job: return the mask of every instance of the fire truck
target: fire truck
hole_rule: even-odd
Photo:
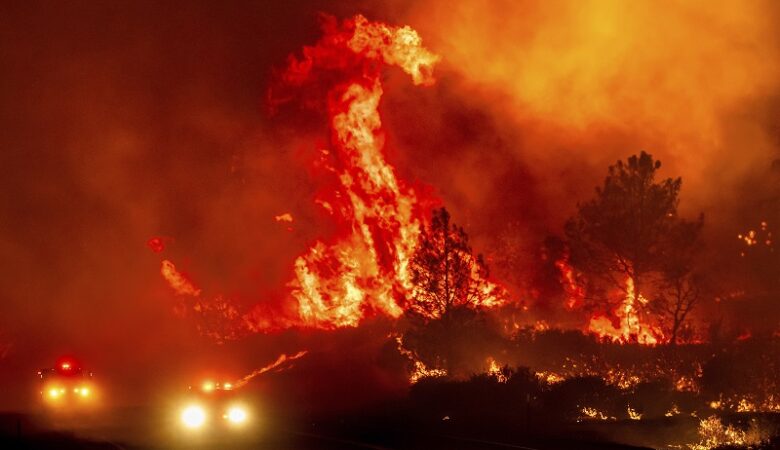
[[[73,358],[63,357],[56,361],[55,366],[38,371],[41,399],[45,406],[60,408],[73,408],[89,404],[94,396],[93,373],[84,371],[80,364]]]
[[[250,411],[246,400],[240,394],[238,389],[230,382],[221,383],[207,380],[198,385],[188,387],[187,394],[180,411],[180,422],[184,428],[192,431],[223,428],[233,430],[239,430],[245,428],[251,421]]]

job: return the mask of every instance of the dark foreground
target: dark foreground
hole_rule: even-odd
[[[6,414],[0,415],[0,449],[171,449],[184,448],[209,449],[266,449],[270,450],[343,449],[423,449],[427,450],[448,449],[536,449],[540,450],[567,449],[602,449],[625,450],[641,448],[607,443],[590,436],[556,436],[552,430],[543,430],[545,438],[530,430],[466,430],[451,421],[431,425],[390,423],[364,417],[350,417],[322,419],[309,418],[286,419],[258,418],[253,427],[237,432],[233,430],[213,430],[202,433],[185,432],[172,421],[148,409],[135,408],[103,412],[98,418],[93,415]]]

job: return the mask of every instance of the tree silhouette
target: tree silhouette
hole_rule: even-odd
[[[411,260],[410,268],[412,281],[414,288],[410,307],[416,313],[430,319],[446,319],[454,309],[463,306],[479,306],[492,295],[487,282],[488,270],[481,255],[474,255],[468,241],[468,237],[463,228],[451,223],[449,214],[444,207],[433,212],[430,227],[423,227],[420,234],[417,248]]]
[[[678,323],[672,326],[674,336],[698,297],[698,293],[691,283],[692,258],[696,248],[703,220],[687,221],[677,216],[678,198],[682,182],[681,178],[656,181],[656,175],[662,164],[645,151],[610,166],[602,187],[597,187],[595,198],[578,206],[578,212],[565,224],[565,233],[570,247],[572,264],[590,279],[590,299],[607,301],[606,290],[615,288],[626,291],[626,278],[632,278],[636,298],[643,298],[645,294],[662,288],[667,295],[658,297],[657,302],[678,303],[679,308],[672,308],[672,320]]]
[[[484,331],[484,321],[478,310],[480,305],[492,298],[491,285],[487,280],[488,270],[481,255],[474,255],[468,241],[468,236],[462,228],[452,223],[447,209],[441,208],[433,212],[430,226],[421,230],[416,250],[410,261],[411,280],[414,286],[409,305],[409,321],[410,325],[405,340],[429,365],[446,368],[452,376],[459,368],[459,364],[466,359],[467,347]],[[463,342],[471,336],[472,342]]]
[[[695,222],[679,221],[666,238],[667,249],[661,262],[661,275],[657,283],[655,296],[650,300],[649,309],[658,316],[667,333],[669,343],[673,345],[677,343],[684,324],[689,314],[700,300],[705,283],[701,274],[696,271],[697,243],[701,228],[702,221]]]

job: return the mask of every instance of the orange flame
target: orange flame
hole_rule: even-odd
[[[585,290],[578,282],[575,271],[569,262],[569,256],[567,252],[558,260],[554,262],[555,266],[560,272],[561,276],[561,280],[564,290],[567,295],[567,299],[565,305],[567,309],[575,309],[582,305],[585,295]]]
[[[275,361],[264,367],[255,370],[240,379],[232,385],[232,389],[237,389],[245,385],[254,378],[262,374],[275,369],[284,370],[292,367],[290,363],[280,369],[280,367],[304,356],[309,352],[304,350],[290,356],[286,354],[281,354]]]
[[[293,216],[289,213],[282,213],[284,214],[277,215],[274,217],[275,221],[280,222],[287,222],[292,223],[294,219],[293,220]]]
[[[289,284],[297,308],[275,308],[261,302],[240,318],[240,326],[247,331],[262,332],[294,326],[316,327],[326,329],[358,325],[362,319],[371,315],[401,316],[412,289],[409,261],[415,249],[427,207],[432,201],[421,202],[417,193],[396,176],[395,170],[385,159],[382,123],[378,108],[383,93],[382,68],[387,65],[400,67],[416,85],[430,85],[435,82],[431,71],[440,58],[423,47],[420,36],[409,27],[394,27],[370,21],[359,15],[338,25],[334,20],[324,25],[325,34],[314,47],[305,47],[301,58],[290,57],[289,65],[280,78],[284,85],[294,88],[325,85],[332,147],[320,153],[329,162],[321,165],[334,177],[336,188],[321,195],[329,197],[315,199],[342,227],[338,237],[329,241],[317,241],[293,263],[294,277]],[[201,292],[168,261],[163,261],[163,274],[177,293],[198,297]],[[487,298],[481,305],[489,307],[499,305],[504,301],[496,285],[486,282]],[[289,212],[273,217],[277,222],[289,224],[294,220]],[[331,86],[334,76],[340,80]],[[225,318],[233,320],[232,313]]]
[[[383,138],[378,107],[383,92],[380,67],[384,65],[396,65],[410,75],[416,85],[431,85],[434,81],[430,72],[439,58],[421,46],[421,38],[409,27],[397,28],[369,21],[360,15],[346,22],[332,35],[324,37],[316,47],[305,49],[303,61],[292,61],[286,79],[303,82],[317,66],[342,69],[349,80],[331,89],[328,95],[333,151],[324,154],[334,157],[333,171],[338,179],[338,194],[335,201],[318,203],[325,205],[350,227],[350,232],[340,240],[330,243],[318,242],[295,261],[295,278],[291,283],[293,295],[298,302],[300,318],[305,325],[328,328],[357,325],[366,313],[372,312],[397,317],[403,313],[400,303],[411,286],[408,264],[419,234],[420,222],[416,193],[399,181],[392,166],[386,162],[383,152]]]
[[[405,347],[403,341],[403,335],[396,335],[394,338],[396,342],[399,353],[409,359],[412,363],[412,367],[409,376],[409,380],[410,384],[414,384],[423,378],[434,377],[443,377],[448,375],[446,369],[432,368],[427,367],[424,362],[422,362],[415,352]]]
[[[614,316],[619,320],[619,326],[615,327],[611,319],[604,316],[591,317],[587,330],[603,338],[607,338],[617,343],[623,343],[636,342],[641,344],[654,345],[658,343],[663,334],[657,327],[644,323],[640,319],[637,303],[646,305],[647,301],[641,294],[637,297],[633,278],[629,277],[626,280],[626,295],[622,302],[613,312]]]
[[[198,297],[202,290],[195,286],[185,275],[178,271],[173,263],[168,260],[163,260],[161,267],[161,274],[171,287],[178,295]]]

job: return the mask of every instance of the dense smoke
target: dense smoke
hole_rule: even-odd
[[[150,3],[3,6],[0,16],[0,54],[4,62],[0,82],[2,132],[0,160],[6,170],[0,182],[0,253],[4,268],[0,294],[0,358],[12,369],[1,374],[19,381],[64,352],[78,352],[86,360],[134,383],[140,366],[174,371],[171,352],[192,361],[205,351],[190,318],[177,316],[177,301],[160,276],[160,258],[145,246],[149,238],[160,235],[179,272],[193,276],[206,296],[222,295],[243,310],[264,302],[284,304],[295,261],[315,239],[335,232],[335,226],[312,201],[320,188],[309,164],[329,139],[323,116],[312,110],[267,111],[266,97],[274,68],[282,67],[288,55],[317,40],[319,11],[346,17],[358,13],[393,24],[410,24],[442,60],[434,89],[416,89],[399,73],[388,73],[381,111],[387,131],[388,158],[402,177],[439,196],[492,262],[507,257],[496,249],[496,237],[511,232],[523,254],[513,272],[532,266],[544,236],[557,233],[577,202],[587,198],[613,161],[645,149],[663,161],[665,176],[683,176],[682,210],[690,215],[703,211],[714,242],[757,225],[760,213],[773,205],[765,186],[777,187],[771,164],[778,156],[778,10],[772,2],[674,3],[661,7],[653,2],[449,2],[423,1],[381,6],[367,2],[288,2],[272,8],[255,2],[225,6],[186,2],[166,6]],[[239,370],[262,366],[281,352],[301,350],[288,342],[266,350]],[[23,394],[2,400],[21,403]]]
[[[546,235],[560,235],[560,227],[578,203],[590,199],[610,164],[645,149],[663,162],[661,177],[683,177],[680,212],[688,217],[705,214],[704,249],[714,266],[710,271],[722,272],[739,261],[737,234],[756,229],[762,221],[777,222],[778,174],[776,161],[780,154],[777,123],[780,74],[777,28],[778,9],[769,2],[694,4],[676,1],[660,9],[654,2],[521,2],[494,2],[489,8],[480,2],[424,2],[411,10],[409,20],[444,58],[437,97],[411,100],[404,98],[387,107],[388,115],[423,126],[395,126],[400,147],[417,149],[406,154],[402,165],[434,186],[494,262],[495,271],[508,282],[520,285],[519,296],[534,287],[528,278],[539,261],[535,258]],[[766,317],[767,307],[753,307],[720,305],[749,323]],[[724,314],[722,310],[705,312],[715,317]]]
[[[573,172],[604,174],[606,165],[644,148],[663,160],[668,174],[682,176],[686,182],[684,207],[689,210],[722,210],[723,201],[730,205],[743,200],[738,189],[745,177],[766,171],[777,154],[777,95],[780,84],[778,57],[777,12],[770,2],[695,4],[675,1],[661,9],[655,2],[525,2],[497,2],[487,8],[480,2],[461,2],[456,5],[426,2],[412,13],[412,23],[445,58],[449,67],[463,77],[457,81],[463,97],[473,98],[492,119],[519,131],[519,136],[497,136],[496,140],[509,139],[509,153],[529,166],[546,198],[569,203],[582,198],[581,179],[556,176]],[[591,175],[585,179],[588,188],[598,180]],[[459,183],[463,190],[471,189],[475,183]],[[481,202],[490,196],[469,195]]]

